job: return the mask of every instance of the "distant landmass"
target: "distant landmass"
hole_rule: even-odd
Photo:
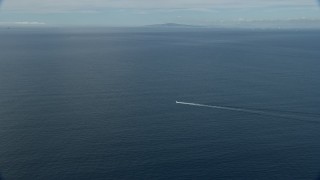
[[[263,29],[267,28],[276,29],[312,29],[314,28],[319,29],[320,27],[320,19],[308,19],[300,18],[302,19],[298,19],[276,20],[247,20],[235,21],[215,22],[212,24],[207,26],[195,25],[184,24],[176,23],[169,23],[159,24],[147,25],[143,27],[158,28],[172,28],[170,29],[178,28],[176,29],[183,28],[247,28],[249,29],[254,28],[259,28]]]
[[[200,28],[205,26],[190,25],[186,24],[170,23],[165,23],[163,24],[158,24],[148,25],[144,27],[148,27],[163,28]]]

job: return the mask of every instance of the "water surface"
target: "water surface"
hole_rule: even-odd
[[[64,179],[253,179],[300,179],[316,179],[320,171],[320,118],[319,114],[320,100],[320,43],[320,32],[315,30],[302,31],[284,30],[280,31],[226,30],[196,30],[113,29],[1,29],[0,35],[0,178],[7,180]],[[279,113],[290,113],[290,118],[181,105],[174,103],[180,101],[220,106],[230,106],[248,109],[261,109]]]

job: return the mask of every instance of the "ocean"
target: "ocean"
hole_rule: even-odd
[[[312,180],[320,179],[320,30],[271,30],[184,28],[161,29],[153,28],[12,28],[0,30],[0,180],[79,180],[126,179],[131,180],[208,179],[221,180],[219,179]],[[240,111],[231,108],[247,110]],[[225,108],[211,108],[216,106]]]

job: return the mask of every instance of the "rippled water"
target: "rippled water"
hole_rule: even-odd
[[[316,179],[320,171],[320,70],[320,31],[298,31],[204,30],[106,29],[1,29],[0,34],[0,178],[7,180],[64,179],[251,179]],[[255,109],[280,114],[291,114],[285,117],[175,104],[176,101],[245,109]]]

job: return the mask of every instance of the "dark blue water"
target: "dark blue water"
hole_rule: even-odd
[[[0,34],[0,180],[11,180],[130,179],[265,179],[293,180],[298,179],[318,179],[320,167],[320,31],[191,30],[177,30],[167,31],[139,29],[1,29]],[[255,109],[285,114],[286,116],[272,116],[175,104],[176,100],[194,103]]]

